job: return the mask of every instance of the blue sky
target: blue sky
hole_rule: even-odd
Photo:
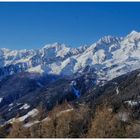
[[[57,42],[64,43],[73,47],[77,47],[81,45],[88,44],[92,44],[100,38],[106,35],[120,36],[124,36],[133,30],[140,31],[140,3],[122,3],[124,2],[117,3],[113,2],[109,3],[97,2],[99,3],[91,2],[84,3],[82,2],[58,2],[60,3],[55,2],[37,3],[38,2],[24,3],[20,2],[20,3],[16,2],[12,3],[2,3],[1,1],[0,6],[0,48],[4,47],[12,49],[25,49],[40,48],[49,43]]]

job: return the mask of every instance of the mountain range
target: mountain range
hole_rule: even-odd
[[[118,37],[106,36],[100,39],[95,43],[89,46],[83,46],[76,48],[69,47],[64,44],[57,43],[46,45],[42,48],[37,50],[12,50],[4,48],[0,48],[0,116],[1,114],[0,123],[2,125],[12,122],[18,114],[20,120],[25,121],[29,117],[31,117],[37,114],[37,107],[40,103],[44,105],[48,111],[52,109],[56,104],[60,104],[66,100],[75,104],[97,104],[105,99],[110,103],[118,107],[124,104],[128,104],[131,106],[136,106],[138,107],[140,103],[139,98],[139,84],[140,80],[139,76],[140,62],[140,32],[133,31],[125,37]],[[139,108],[136,112],[136,116],[140,117],[139,116]]]
[[[68,47],[64,44],[57,43],[46,45],[42,48],[37,50],[10,50],[4,48],[0,49],[0,77],[2,78],[7,75],[9,75],[20,72],[34,72],[42,74],[49,74],[65,76],[71,76],[75,74],[80,74],[85,71],[91,70],[94,71],[98,78],[98,79],[110,80],[116,77],[136,69],[139,68],[140,56],[139,57],[140,51],[140,32],[133,31],[125,37],[118,37],[106,36],[100,39],[95,43],[89,46],[83,46],[78,48],[74,48]]]

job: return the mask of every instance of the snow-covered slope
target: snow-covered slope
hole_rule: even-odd
[[[94,72],[97,76],[98,79],[110,80],[125,73],[129,72],[136,69],[140,68],[140,32],[133,31],[125,37],[118,37],[106,36],[102,38],[95,43],[90,46],[86,46],[75,48],[67,47],[66,45],[57,43],[47,45],[40,49],[36,50],[23,50],[17,51],[19,50],[0,49],[0,77],[23,71],[34,72],[61,75],[70,75],[79,73],[83,73],[87,67],[91,70],[94,70]]]

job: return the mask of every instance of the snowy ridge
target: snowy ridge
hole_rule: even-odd
[[[118,37],[106,36],[100,39],[95,43],[90,46],[86,46],[75,48],[68,47],[64,44],[57,43],[45,45],[43,48],[36,50],[18,50],[0,49],[0,76],[1,78],[7,75],[11,75],[11,74],[24,71],[42,73],[61,75],[72,75],[78,73],[83,73],[84,69],[88,66],[93,69],[96,74],[98,79],[104,78],[106,80],[110,80],[116,77],[139,68],[140,68],[140,32],[133,31],[125,37]]]

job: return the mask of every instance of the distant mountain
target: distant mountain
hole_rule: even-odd
[[[78,48],[74,48],[68,47],[64,44],[56,43],[47,45],[40,49],[36,50],[18,50],[0,49],[0,76],[1,78],[7,75],[10,75],[14,73],[23,72],[33,72],[51,74],[67,76],[70,76],[74,74],[82,74],[85,69],[92,69],[97,76],[97,80],[110,80],[116,77],[136,69],[140,68],[140,32],[133,31],[125,37],[118,37],[106,36],[102,38],[95,43],[90,46],[83,46]]]

